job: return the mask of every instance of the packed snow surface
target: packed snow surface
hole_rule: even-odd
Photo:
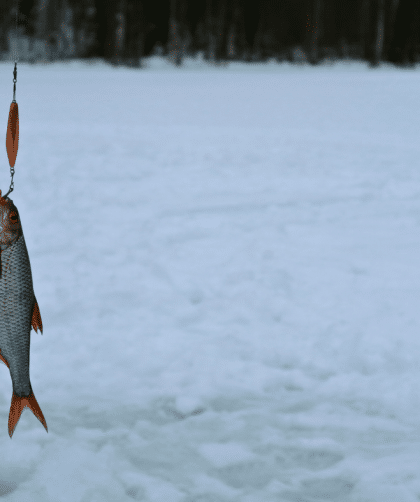
[[[19,210],[32,266],[34,286],[44,325],[44,336],[31,332],[31,382],[48,424],[48,435],[34,415],[26,408],[11,440],[6,432],[12,389],[8,368],[2,364],[0,375],[0,497],[9,502],[393,502],[420,501],[420,212],[419,69],[369,68],[360,63],[316,67],[268,64],[216,67],[190,62],[180,69],[153,58],[145,69],[125,69],[99,64],[18,65],[17,99],[21,119],[14,192],[11,196]],[[0,64],[4,134],[12,95],[12,63]],[[4,150],[0,182],[4,194],[9,185],[9,168]]]

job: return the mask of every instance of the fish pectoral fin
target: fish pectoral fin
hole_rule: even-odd
[[[42,321],[40,313],[38,304],[35,298],[35,301],[32,314],[31,324],[34,330],[37,332],[38,328],[40,329],[42,335],[43,330]]]
[[[10,366],[8,362],[1,353],[1,348],[0,351],[0,360],[4,362],[9,369],[10,369]]]
[[[28,407],[39,420],[45,428],[48,433],[48,430],[46,422],[40,407],[33,393],[26,397],[19,397],[13,392],[9,415],[8,428],[9,432],[9,436],[12,437],[16,426],[19,420],[24,407]]]

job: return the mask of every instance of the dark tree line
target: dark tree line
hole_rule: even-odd
[[[207,60],[217,62],[231,60],[262,61],[272,57],[279,60],[304,61],[315,64],[326,59],[357,58],[368,60],[373,67],[381,61],[387,61],[402,65],[411,65],[420,60],[420,0],[19,0],[18,32],[20,37],[27,37],[31,47],[45,48],[50,58],[102,58],[112,63],[141,66],[142,57],[158,52],[172,58],[175,64],[181,65],[184,56],[202,53]],[[0,52],[7,52],[9,33],[15,29],[15,0],[2,0],[0,23]],[[29,48],[27,57],[36,59]]]

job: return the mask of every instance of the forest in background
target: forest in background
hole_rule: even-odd
[[[143,57],[153,54],[165,55],[180,66],[184,57],[202,53],[205,59],[216,64],[232,60],[255,62],[271,59],[317,64],[326,60],[353,59],[366,60],[374,67],[383,61],[410,67],[420,60],[420,1],[406,0],[155,0],[18,0],[1,0],[0,33],[0,52],[3,59],[8,58],[17,47],[19,59],[32,62],[77,58],[100,58],[113,64],[141,67]],[[18,28],[16,32],[16,7],[18,3]]]

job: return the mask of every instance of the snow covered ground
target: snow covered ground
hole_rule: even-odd
[[[18,65],[17,93],[20,117],[20,143],[12,198],[20,211],[45,335],[31,334],[31,384],[48,423],[48,434],[30,411],[26,409],[10,441],[7,425],[12,388],[6,365],[0,367],[0,496],[7,502],[317,502],[412,502],[420,500],[420,216],[419,71],[384,67],[374,71],[359,63],[319,67],[235,64],[227,68],[203,67],[192,61],[179,70],[152,59],[144,71],[78,63],[43,66]],[[1,63],[0,95],[5,132],[12,91],[12,63]],[[9,187],[8,163],[4,149],[0,183],[3,194]]]

